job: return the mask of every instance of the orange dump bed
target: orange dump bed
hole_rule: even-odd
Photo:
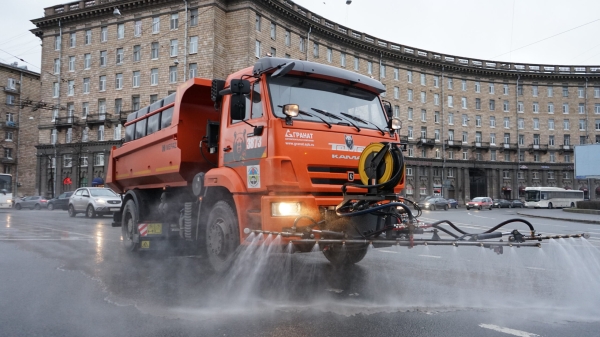
[[[111,149],[106,182],[114,191],[123,192],[135,188],[158,188],[166,186],[188,186],[197,172],[208,171],[212,166],[201,156],[199,144],[206,133],[208,121],[220,121],[220,113],[215,110],[210,94],[212,81],[207,79],[193,78],[179,86],[174,97],[169,97],[131,114],[126,125],[127,140],[121,147]],[[216,163],[218,158],[205,152],[205,156],[210,161]]]

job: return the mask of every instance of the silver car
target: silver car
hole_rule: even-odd
[[[85,213],[86,217],[93,218],[99,215],[111,215],[115,212],[120,210],[121,204],[121,197],[110,189],[97,187],[84,187],[76,190],[69,199],[69,203],[68,210],[69,216],[74,217],[78,213]]]

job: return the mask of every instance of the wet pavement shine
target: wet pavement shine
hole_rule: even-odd
[[[285,248],[269,246],[264,242],[277,242],[275,237],[256,240],[255,245],[241,252],[231,270],[220,276],[209,271],[202,256],[191,250],[138,253],[127,252],[121,246],[120,229],[110,227],[110,217],[90,219],[80,216],[70,219],[65,211],[32,211],[0,210],[0,336],[328,336],[597,336],[600,329],[600,226],[549,219],[528,219],[542,232],[549,234],[592,232],[589,240],[561,239],[546,243],[542,248],[505,248],[503,255],[496,255],[490,249],[465,247],[396,247],[371,249],[363,261],[348,268],[333,268],[321,253],[286,254]],[[505,220],[519,217],[516,210],[469,211],[459,209],[448,211],[426,211],[421,218],[425,221],[448,219],[470,231],[481,231]]]

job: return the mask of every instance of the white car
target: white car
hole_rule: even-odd
[[[97,187],[84,187],[76,190],[69,199],[68,213],[70,217],[74,217],[78,213],[85,213],[86,217],[93,218],[99,215],[111,215],[115,212],[120,210],[121,204],[121,197],[110,189]]]

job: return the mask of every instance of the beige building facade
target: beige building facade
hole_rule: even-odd
[[[10,190],[14,196],[34,195],[35,191],[36,163],[36,148],[38,131],[37,126],[36,113],[33,107],[40,101],[40,75],[27,69],[27,66],[19,66],[18,63],[8,64],[0,63],[0,85],[2,89],[0,93],[0,100],[3,104],[0,119],[0,173],[11,174],[11,183],[4,186],[5,178],[2,179],[2,189]]]
[[[575,179],[574,172],[574,145],[600,143],[600,67],[508,63],[442,54],[379,39],[328,20],[288,0],[206,0],[202,1],[138,0],[88,0],[68,3],[46,8],[44,17],[31,21],[38,27],[32,31],[42,40],[41,100],[57,108],[40,112],[37,142],[37,187],[40,192],[52,194],[103,181],[110,147],[122,143],[124,119],[128,113],[168,95],[189,77],[223,78],[241,68],[253,65],[257,58],[268,55],[313,61],[351,70],[379,79],[388,89],[385,96],[403,122],[402,140],[407,143],[407,187],[404,193],[415,200],[425,195],[440,194],[463,202],[477,196],[519,198],[526,186],[554,186],[583,190],[591,199],[600,198],[600,180]]]

